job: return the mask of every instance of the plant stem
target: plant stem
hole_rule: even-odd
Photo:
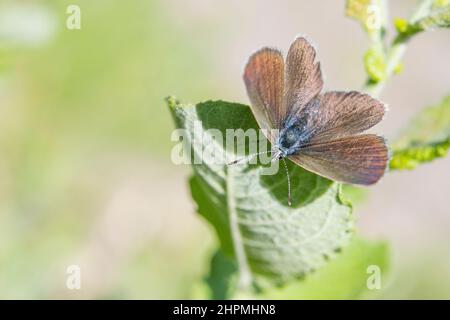
[[[363,89],[366,92],[370,94],[375,97],[379,96],[380,93],[387,81],[392,75],[396,66],[400,63],[406,49],[406,42],[400,42],[395,44],[395,39],[394,44],[389,48],[386,60],[387,60],[386,65],[385,71],[385,75],[383,79],[377,82],[374,82],[370,80],[367,80],[366,84]]]
[[[387,52],[386,59],[385,75],[383,79],[377,82],[374,82],[369,79],[363,89],[366,92],[370,94],[375,97],[379,96],[381,91],[387,82],[394,72],[395,68],[398,66],[402,59],[406,50],[407,40],[408,42],[408,37],[405,37],[401,34],[397,34]],[[419,19],[425,16],[429,13],[433,0],[422,0],[418,5],[409,19],[409,23],[414,23]]]

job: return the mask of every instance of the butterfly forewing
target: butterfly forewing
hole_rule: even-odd
[[[306,104],[319,94],[323,86],[323,82],[319,63],[315,61],[316,52],[310,43],[303,37],[299,37],[291,45],[286,59],[285,86],[285,101],[287,112],[290,114],[299,113]]]
[[[302,148],[298,154],[289,157],[292,161],[310,171],[330,179],[346,183],[368,185],[375,183],[382,177],[386,169],[388,158],[388,150],[384,138],[376,135],[368,134],[345,137],[326,142],[307,145]]]
[[[257,121],[261,128],[267,130],[269,135],[269,140],[274,141],[275,137],[270,136],[270,129],[278,129],[282,119],[286,113],[283,102],[284,80],[284,62],[282,54],[278,50],[269,48],[264,48],[252,55],[247,63],[243,76],[249,98],[251,102],[251,109]]]
[[[382,120],[385,113],[385,105],[379,101],[366,94],[354,91],[348,92],[329,92],[319,95],[315,104],[311,103],[305,108],[304,112],[313,113],[314,117],[309,125],[311,132],[310,143],[318,143],[331,140],[336,138],[349,136],[360,133],[372,127]]]

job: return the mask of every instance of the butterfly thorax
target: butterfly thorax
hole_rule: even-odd
[[[308,142],[311,137],[311,130],[308,124],[310,120],[310,115],[307,113],[303,113],[300,117],[296,116],[291,116],[287,118],[280,130],[279,135],[274,146],[281,151],[283,156],[288,156],[297,153],[301,148],[304,145]]]

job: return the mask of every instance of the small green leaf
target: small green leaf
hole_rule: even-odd
[[[364,57],[364,63],[366,71],[369,77],[372,82],[379,82],[385,78],[385,56],[383,50],[378,46],[372,46],[366,53]]]
[[[393,145],[393,156],[390,163],[390,169],[412,169],[421,163],[428,162],[441,157],[445,157],[450,146],[450,94],[438,105],[426,108],[416,115],[400,137]]]
[[[292,208],[287,205],[287,185],[286,174],[282,169],[273,175],[263,175],[264,166],[241,164],[229,166],[213,163],[206,157],[201,164],[193,164],[194,174],[190,181],[191,191],[199,213],[213,225],[219,238],[222,252],[236,261],[239,271],[239,286],[245,283],[247,287],[252,286],[256,278],[265,278],[275,282],[283,282],[306,275],[322,266],[349,242],[353,224],[350,206],[340,199],[340,185],[307,171],[292,163],[288,163],[292,185]],[[205,146],[198,142],[201,135],[211,139],[210,129],[217,129],[226,136],[226,129],[258,129],[257,124],[248,106],[221,101],[210,101],[193,105],[181,105],[173,98],[169,98],[168,102],[178,128],[186,129],[188,144],[193,154],[200,154]],[[209,146],[218,158],[234,159],[239,157],[234,150],[229,150],[215,140],[209,139]],[[201,124],[199,130],[194,129],[197,122]]]
[[[450,5],[446,5],[448,6],[442,7],[438,6],[430,12],[430,13],[411,23],[409,23],[402,19],[398,19],[394,20],[395,27],[399,33],[399,40],[403,41],[420,32],[440,28],[450,28]]]
[[[389,257],[389,250],[387,244],[383,242],[370,242],[359,238],[355,238],[348,247],[343,250],[342,254],[326,266],[302,281],[303,280],[299,280],[279,289],[273,288],[263,291],[260,298],[267,299],[355,299],[362,298],[364,294],[369,291],[367,284],[369,277],[373,275],[373,270],[380,271],[380,290],[384,287],[388,273]]]
[[[346,15],[349,17],[359,21],[369,35],[373,40],[380,40],[384,33],[386,26],[386,5],[384,0],[347,0],[346,5]]]
[[[409,25],[408,21],[406,19],[400,18],[395,18],[394,21],[394,25],[398,33],[406,33],[408,29]]]

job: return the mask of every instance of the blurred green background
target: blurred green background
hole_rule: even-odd
[[[190,298],[207,270],[215,239],[211,228],[197,216],[189,195],[186,181],[190,168],[171,164],[170,157],[172,122],[163,99],[172,93],[185,102],[219,99],[247,103],[241,75],[243,65],[251,52],[265,44],[285,49],[296,34],[305,34],[316,44],[326,78],[326,88],[360,88],[365,78],[361,60],[368,41],[356,23],[344,17],[344,1],[278,1],[158,0],[10,1],[0,0],[0,298]],[[394,269],[378,298],[450,298],[450,210],[445,196],[449,189],[449,160],[445,159],[408,173],[394,173],[372,189],[367,203],[355,206],[360,232],[367,237],[388,239],[392,245]],[[408,48],[404,73],[390,82],[382,97],[390,106],[391,112],[377,130],[392,138],[414,113],[426,105],[435,103],[448,93],[450,43],[446,31],[419,36]],[[82,290],[67,290],[66,285],[66,267],[73,264],[80,265],[82,273]],[[67,6],[76,3],[81,9],[81,30],[66,29]],[[393,15],[407,16],[415,1],[391,1]]]

